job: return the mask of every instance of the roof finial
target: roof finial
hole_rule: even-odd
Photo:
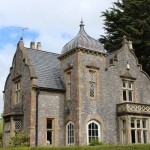
[[[81,16],[81,20],[80,24],[81,22],[80,27],[85,25],[83,23],[83,18]]]

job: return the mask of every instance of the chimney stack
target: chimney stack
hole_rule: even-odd
[[[133,50],[133,48],[132,41],[129,41],[128,44],[130,49]]]
[[[37,45],[37,50],[41,50],[41,42],[38,42]]]
[[[35,42],[31,41],[30,46],[31,49],[35,49]]]

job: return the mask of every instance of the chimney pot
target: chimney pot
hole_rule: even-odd
[[[132,51],[133,48],[132,41],[129,41],[128,43],[129,45],[129,47]]]
[[[41,42],[38,42],[37,45],[37,50],[41,50]]]
[[[31,49],[35,49],[35,42],[31,41],[30,46]]]

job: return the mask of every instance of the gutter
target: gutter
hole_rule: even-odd
[[[38,101],[40,90],[39,86],[37,89],[36,98],[36,118],[35,118],[36,120],[35,131],[36,129],[35,134],[35,146],[38,146]]]

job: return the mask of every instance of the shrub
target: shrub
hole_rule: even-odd
[[[27,134],[25,133],[19,132],[15,134],[15,136],[10,137],[10,139],[9,144],[12,146],[29,146],[29,138]]]
[[[89,146],[92,146],[100,145],[104,144],[97,139],[93,139],[92,141],[91,139]]]

